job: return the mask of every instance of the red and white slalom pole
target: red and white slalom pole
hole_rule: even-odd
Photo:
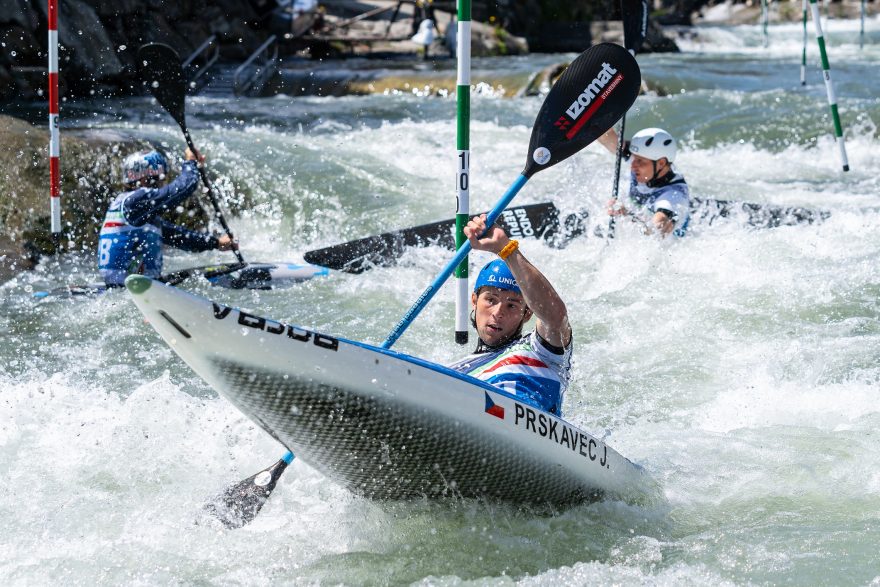
[[[48,0],[48,45],[49,65],[48,74],[50,146],[49,150],[50,160],[50,197],[51,231],[54,235],[58,235],[61,231],[60,170],[59,159],[60,153],[59,104],[58,77],[58,59],[57,0]]]

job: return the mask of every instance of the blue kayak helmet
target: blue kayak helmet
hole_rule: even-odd
[[[495,259],[484,266],[478,275],[475,283],[473,293],[478,296],[480,288],[488,286],[510,291],[522,295],[521,290],[507,264],[502,259]],[[488,345],[480,338],[475,349],[477,353],[502,347],[510,341],[519,338],[522,334],[523,325],[530,319],[532,314],[528,307],[524,305],[524,313],[517,329],[503,340],[498,342],[494,345]],[[476,306],[471,312],[470,317],[471,325],[477,329],[476,312]]]
[[[146,150],[132,154],[125,158],[123,162],[123,180],[125,184],[132,185],[138,182],[161,180],[165,178],[168,168],[166,158],[159,152],[155,150]]]
[[[512,291],[521,295],[522,293],[512,273],[506,263],[500,259],[495,259],[484,266],[478,274],[473,291],[477,294],[482,287],[489,286]]]

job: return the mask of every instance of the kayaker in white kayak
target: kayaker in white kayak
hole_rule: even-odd
[[[479,337],[476,352],[449,366],[455,370],[476,377],[515,395],[523,401],[560,416],[561,406],[570,378],[572,346],[572,333],[565,304],[545,276],[524,257],[516,240],[511,240],[502,228],[495,224],[483,238],[476,238],[486,230],[486,214],[472,218],[464,229],[473,249],[495,253],[500,257],[484,266],[477,277],[471,299],[473,307],[471,319]],[[534,330],[523,335],[523,327],[533,315],[537,318]]]
[[[638,132],[626,143],[624,157],[630,160],[631,172],[630,190],[625,202],[610,200],[608,213],[613,216],[631,215],[644,221],[647,226],[652,227],[662,235],[684,236],[688,226],[690,204],[689,189],[684,177],[674,169],[673,162],[677,152],[676,140],[666,131],[659,128],[647,128]],[[597,140],[613,154],[617,152],[618,135],[613,127]]]

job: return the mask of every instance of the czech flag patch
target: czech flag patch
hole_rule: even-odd
[[[504,415],[504,408],[501,406],[494,403],[486,391],[485,393],[485,412],[503,420],[505,416]]]

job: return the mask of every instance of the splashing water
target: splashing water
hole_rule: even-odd
[[[759,27],[701,28],[682,54],[639,57],[650,88],[627,118],[628,130],[662,125],[682,142],[677,164],[697,196],[823,208],[833,213],[825,223],[754,231],[735,221],[694,227],[692,236],[676,242],[654,240],[625,224],[612,244],[588,236],[559,251],[530,241],[523,251],[550,278],[568,304],[575,335],[575,374],[565,402],[565,415],[647,469],[662,486],[666,501],[648,508],[603,501],[545,517],[483,502],[375,504],[353,496],[296,460],[256,522],[241,531],[224,531],[198,513],[205,497],[277,460],[282,448],[217,395],[166,347],[122,292],[88,300],[33,301],[31,290],[98,278],[92,255],[52,260],[0,287],[0,437],[2,538],[0,574],[6,584],[77,583],[234,583],[453,584],[474,579],[485,583],[666,584],[865,584],[880,581],[880,459],[875,435],[880,421],[880,279],[875,268],[880,249],[877,43],[859,52],[851,23],[826,27],[852,171],[841,174],[823,87],[815,69],[806,89],[799,86],[799,28],[774,26],[770,51],[761,49]],[[403,94],[349,98],[191,99],[190,127],[227,201],[246,207],[231,223],[249,260],[289,260],[312,248],[454,215],[455,134],[454,99]],[[259,292],[211,289],[202,282],[185,286],[225,303],[356,340],[379,343],[449,257],[449,252],[431,248],[406,251],[398,266],[357,275],[337,274],[289,289]],[[489,208],[521,170],[538,99],[503,99],[484,94],[473,99],[472,210]],[[589,209],[598,223],[611,190],[613,158],[596,145],[531,181],[517,202],[554,201],[561,210]],[[116,129],[183,149],[182,139],[171,121],[156,122],[148,100],[74,105],[66,119]],[[453,294],[448,285],[398,343],[399,350],[445,362],[463,353],[453,342]],[[170,269],[225,258],[170,252]],[[517,60],[539,69],[549,57]]]

